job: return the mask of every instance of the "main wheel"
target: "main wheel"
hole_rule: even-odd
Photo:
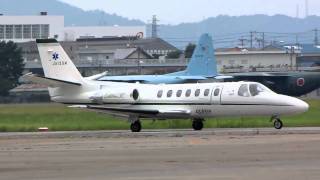
[[[140,132],[142,128],[140,121],[136,121],[132,123],[130,127],[132,132]]]
[[[277,129],[282,129],[283,125],[282,121],[279,119],[275,119],[274,123],[274,127]]]
[[[203,124],[203,120],[194,120],[192,124],[193,129],[197,131],[198,131],[202,130],[204,125]]]

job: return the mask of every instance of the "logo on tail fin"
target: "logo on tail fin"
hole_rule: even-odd
[[[55,51],[52,55],[52,58],[54,61],[52,65],[54,66],[58,66],[67,65],[67,61],[59,61],[60,59],[60,55],[56,52]]]
[[[59,59],[59,54],[55,52],[52,56],[52,59],[57,60]]]

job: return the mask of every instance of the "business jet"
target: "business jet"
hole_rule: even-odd
[[[68,104],[72,107],[83,108],[99,112],[127,117],[131,125],[132,132],[140,132],[142,127],[140,119],[144,118],[153,119],[193,119],[192,126],[194,130],[202,130],[204,119],[210,117],[233,116],[270,116],[274,123],[275,129],[281,129],[283,126],[280,116],[287,115],[299,114],[307,111],[309,107],[307,103],[299,99],[275,93],[260,83],[250,82],[223,82],[203,83],[181,84],[148,84],[117,82],[99,81],[83,78],[71,60],[58,42],[54,39],[47,39],[43,40],[37,40],[37,44],[45,76],[43,77],[30,73],[22,76],[27,80],[49,86],[49,93],[52,100],[59,103]]]

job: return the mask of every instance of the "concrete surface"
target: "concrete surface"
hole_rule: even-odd
[[[275,135],[298,134],[320,134],[320,127],[302,127],[298,128],[286,128],[279,130],[272,128],[229,128],[223,129],[219,128],[215,129],[205,129],[201,131],[194,131],[190,129],[168,130],[144,130],[139,133],[133,133],[129,130],[103,131],[79,131],[57,132],[39,132],[5,133],[0,133],[0,139],[13,139],[22,138],[26,139],[39,138],[82,138],[86,137],[103,138],[125,137],[129,138],[146,137],[172,137],[193,136],[214,135],[218,136],[223,135],[241,135],[239,136],[248,135]]]
[[[248,180],[253,179],[268,180],[272,179],[283,180],[304,180],[320,179],[320,135],[315,133],[279,134],[264,134],[254,135],[250,134],[238,135],[229,135],[230,130],[221,131],[219,135],[210,134],[211,129],[200,133],[186,130],[172,131],[161,131],[148,132],[142,136],[141,134],[115,136],[114,134],[105,138],[98,136],[94,138],[93,134],[99,135],[98,131],[88,136],[85,132],[74,133],[78,135],[70,138],[69,134],[64,136],[61,132],[58,137],[43,135],[31,136],[32,132],[24,137],[15,133],[7,133],[0,135],[0,179],[8,180],[29,179],[50,179],[67,180],[90,179],[161,180],[174,180],[178,179],[189,180],[199,179],[204,180],[216,179],[221,180]],[[120,131],[119,134],[127,132]],[[101,134],[108,134],[106,131]],[[164,134],[174,134],[168,136]]]

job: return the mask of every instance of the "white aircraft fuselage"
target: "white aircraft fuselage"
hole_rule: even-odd
[[[261,84],[253,82],[224,82],[181,84],[147,84],[118,82],[98,81],[87,78],[83,78],[71,60],[60,45],[56,40],[48,39],[50,40],[38,40],[37,43],[43,68],[45,77],[28,74],[23,77],[34,82],[44,84],[49,86],[49,93],[52,100],[59,103],[70,104],[74,107],[81,107],[96,111],[108,113],[123,116],[127,116],[132,123],[131,130],[136,132],[141,130],[140,118],[164,119],[179,118],[188,118],[193,119],[193,128],[196,130],[201,130],[203,126],[202,122],[204,118],[226,116],[271,116],[275,123],[275,127],[279,130],[282,126],[282,122],[278,118],[283,115],[289,115],[302,113],[308,110],[308,104],[301,100],[295,98],[274,93],[269,89]]]

